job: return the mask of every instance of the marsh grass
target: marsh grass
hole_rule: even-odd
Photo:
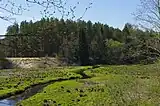
[[[78,73],[82,71],[82,70],[88,75],[93,77],[91,78],[87,79],[67,80],[69,81],[58,82],[50,85],[44,88],[42,92],[37,94],[32,97],[21,102],[17,105],[28,106],[82,106],[146,106],[144,105],[151,106],[156,106],[160,105],[160,73],[160,69],[159,64],[153,64],[151,65],[146,65],[116,66],[103,66],[96,68],[84,67],[82,67],[86,69],[84,70],[77,67],[78,70],[72,69],[68,69],[72,72]]]
[[[72,78],[79,78],[82,76],[72,72],[69,72],[67,68],[63,69],[64,68],[49,68],[47,69],[19,69],[1,70],[0,73],[0,98],[3,98],[8,97],[15,94],[22,92],[29,87],[31,87],[31,86],[43,83],[45,83],[59,79],[67,79],[65,80]]]

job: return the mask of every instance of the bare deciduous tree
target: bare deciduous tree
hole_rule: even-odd
[[[136,19],[139,23],[140,26],[141,24],[141,27],[149,29],[153,29],[157,31],[160,31],[160,0],[140,0],[141,2],[142,3],[138,6],[140,7],[138,8],[136,13],[134,13]]]
[[[42,8],[43,10],[39,12],[44,16],[42,17],[51,17],[57,12],[59,12],[61,14],[62,18],[66,17],[70,17],[72,19],[76,18],[75,13],[75,11],[80,2],[80,0],[77,0],[75,4],[69,5],[68,6],[68,1],[70,0],[22,0],[20,3],[19,0],[0,0],[0,19],[2,19],[8,21],[15,20],[14,16],[18,15],[22,15],[24,13],[22,12],[29,11],[31,6],[38,6]],[[81,19],[89,8],[91,7],[92,3],[93,2],[89,2],[89,3],[85,9],[83,14],[82,12],[82,16],[77,18],[77,19]],[[91,0],[87,0],[89,1]]]

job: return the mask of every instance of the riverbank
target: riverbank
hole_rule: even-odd
[[[0,105],[4,105],[9,106],[7,105],[11,106],[15,106],[16,104],[17,103],[23,100],[27,99],[36,94],[41,92],[43,89],[45,87],[51,84],[64,81],[78,79],[86,79],[91,77],[88,76],[84,73],[85,69],[79,69],[75,71],[74,72],[80,75],[82,76],[80,78],[80,76],[78,77],[72,76],[68,78],[64,79],[66,78],[60,78],[56,80],[50,80],[46,82],[38,83],[34,85],[29,86],[22,91],[15,92],[14,94],[12,93],[13,94],[12,97],[10,93],[9,93],[5,96],[4,95],[1,99],[0,97]],[[10,98],[7,98],[5,97],[9,97]],[[2,99],[4,98],[6,98],[6,99]]]
[[[69,80],[55,83],[47,86],[39,93],[33,96],[32,97],[20,102],[18,105],[27,106],[53,106],[68,106],[66,105],[75,106],[97,106],[116,105],[127,106],[129,105],[134,106],[139,105],[137,106],[148,105],[160,105],[160,72],[160,68],[159,64],[154,64],[150,65],[133,65],[129,66],[125,65],[119,66],[102,66],[98,68],[85,70],[86,75],[92,77],[88,79]]]
[[[66,69],[61,68],[57,68],[39,69],[16,69],[4,70],[0,71],[0,99],[2,99],[15,95],[19,94],[30,88],[38,85],[45,84],[57,81],[73,79],[77,78],[81,78],[82,76],[79,74],[77,74],[70,70],[74,70],[74,67],[72,68],[64,68]],[[78,71],[78,68],[75,69],[75,70],[77,69]]]
[[[10,76],[11,79],[10,84],[8,84],[13,86],[16,78],[11,76],[16,75],[21,72],[22,76],[26,79],[25,81],[32,79],[39,81],[43,79],[42,81],[54,78],[60,78],[58,77],[65,78],[73,78],[73,80],[68,79],[68,80],[56,82],[54,83],[50,83],[46,86],[39,92],[35,94],[30,97],[18,102],[17,106],[46,106],[59,105],[64,106],[68,105],[75,106],[94,106],[115,105],[134,105],[132,106],[139,105],[160,105],[160,94],[160,62],[155,64],[147,65],[119,65],[109,66],[111,65],[94,67],[89,66],[83,67],[78,66],[65,68],[57,68],[31,70],[28,69],[16,71]],[[4,79],[2,87],[3,86],[9,87],[6,81]],[[5,70],[5,73],[9,73],[10,71]],[[2,70],[0,75],[4,74]],[[6,79],[5,76],[1,77],[2,78]],[[77,77],[74,81],[75,75]],[[24,83],[20,84],[23,85]]]

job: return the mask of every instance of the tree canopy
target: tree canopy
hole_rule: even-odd
[[[35,22],[29,21],[23,21],[19,24],[16,23],[8,27],[7,32],[4,39],[0,40],[0,48],[4,53],[8,57],[42,57],[46,56],[55,57],[65,58],[67,62],[71,64],[75,63],[83,65],[94,64],[126,64],[139,63],[145,60],[153,60],[159,56],[159,36],[157,32],[148,30],[144,31],[139,29],[128,23],[125,25],[123,30],[111,27],[106,24],[102,24],[98,22],[93,24],[91,21],[86,22],[84,21],[77,21],[60,19],[52,18],[43,18],[40,20]]]

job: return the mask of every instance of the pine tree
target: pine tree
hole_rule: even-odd
[[[79,53],[81,65],[84,65],[82,66],[87,65],[89,64],[89,55],[88,46],[85,33],[85,29],[84,28],[80,28],[79,35]]]

